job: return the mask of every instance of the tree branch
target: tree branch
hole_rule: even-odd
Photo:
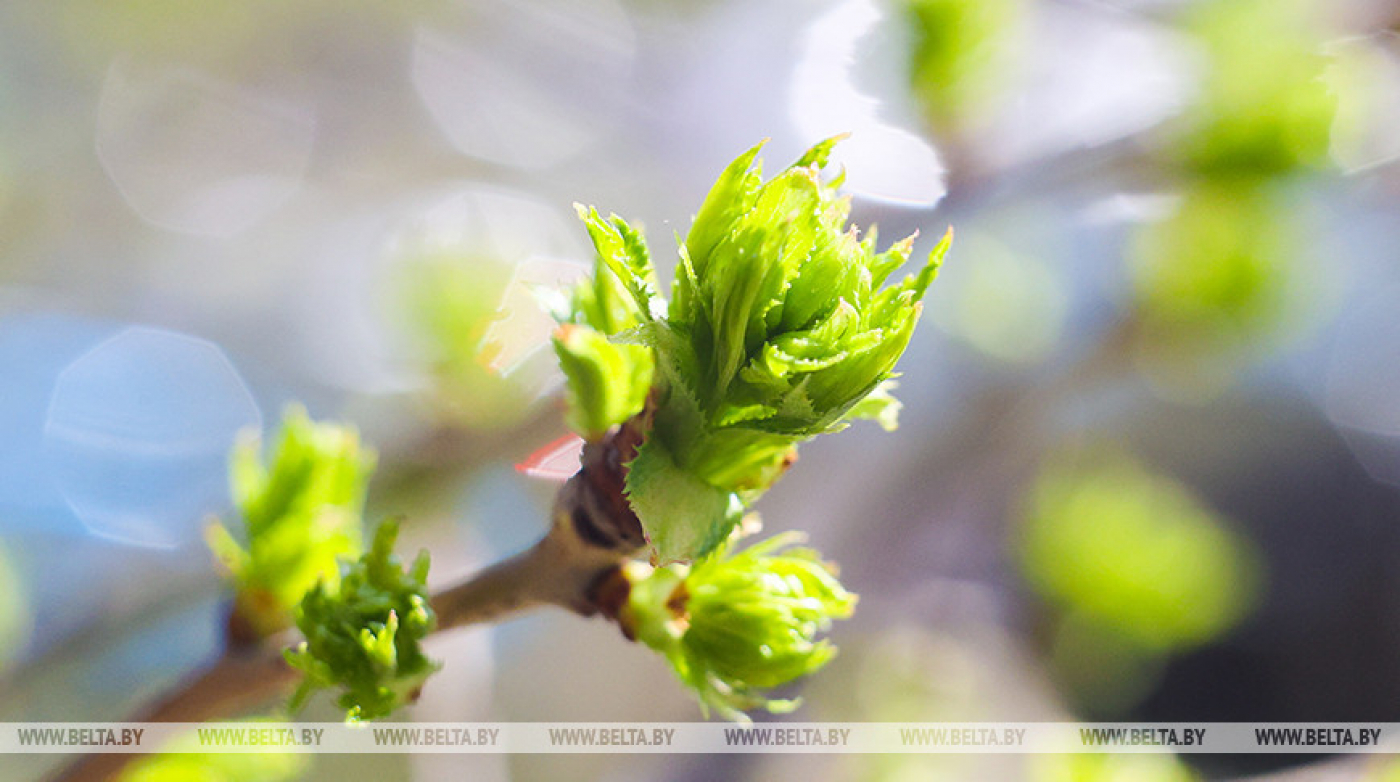
[[[269,641],[253,647],[231,648],[209,667],[182,681],[167,698],[133,719],[144,722],[200,722],[247,712],[290,690],[300,675],[284,661],[280,645]],[[51,778],[57,782],[78,782],[115,780],[127,765],[142,756],[137,754],[88,754],[69,765]]]
[[[626,464],[633,456],[649,419],[645,412],[601,442],[585,446],[581,469],[559,490],[549,531],[533,548],[489,567],[469,579],[432,595],[429,601],[437,618],[436,632],[495,621],[538,606],[556,605],[588,617],[599,612],[612,618],[619,597],[614,573],[643,545],[641,527],[622,494]],[[295,644],[297,633],[290,631],[262,640],[243,641],[233,617],[225,653],[210,666],[179,683],[167,697],[132,719],[142,722],[199,722],[236,716],[260,708],[280,696],[284,698],[301,677],[285,660],[281,650]],[[116,779],[140,754],[87,754],[52,777],[53,782],[102,782]]]

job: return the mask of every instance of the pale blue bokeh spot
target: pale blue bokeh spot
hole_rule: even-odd
[[[19,530],[35,530],[62,535],[86,534],[58,490],[43,456],[44,422],[55,379],[67,365],[116,330],[111,325],[67,314],[50,312],[22,312],[0,317],[0,406],[0,482],[0,536]]]
[[[203,340],[155,328],[128,328],[75,360],[56,379],[44,428],[44,446],[54,479],[66,502],[93,534],[137,545],[171,549],[197,540],[207,515],[226,511],[229,504],[226,475],[227,454],[239,429],[260,426],[261,413],[241,378],[218,346]]]

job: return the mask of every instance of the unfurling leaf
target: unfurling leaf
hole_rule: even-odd
[[[552,341],[567,380],[568,422],[572,428],[587,440],[597,441],[612,427],[620,424],[642,410],[652,385],[654,366],[652,355],[648,348],[637,345],[614,344],[604,335],[586,326],[565,324],[558,329]]]

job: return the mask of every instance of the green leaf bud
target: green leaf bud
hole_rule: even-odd
[[[663,654],[683,683],[695,692],[707,717],[711,707],[728,720],[747,721],[744,711],[759,708],[782,713],[796,707],[797,701],[769,698],[766,692],[823,667],[836,653],[835,647],[817,635],[827,630],[832,620],[850,617],[857,597],[845,590],[829,566],[810,548],[788,548],[801,538],[796,533],[778,536],[734,553],[725,544],[691,566],[675,565],[653,570],[643,565],[632,565],[633,587],[620,618],[623,627],[638,640]]]
[[[764,182],[756,146],[728,165],[706,198],[681,246],[670,303],[657,296],[651,260],[639,235],[617,217],[604,221],[595,210],[579,209],[598,252],[594,279],[576,289],[565,322],[588,325],[622,343],[647,345],[654,353],[655,414],[646,445],[628,467],[627,493],[651,542],[653,562],[686,561],[705,555],[732,527],[734,505],[754,501],[793,463],[798,443],[822,433],[840,430],[852,418],[874,418],[888,429],[896,425],[898,404],[889,393],[894,366],[906,348],[921,312],[921,300],[951,242],[951,233],[938,244],[921,270],[890,287],[881,286],[912,252],[913,236],[877,253],[875,231],[863,238],[846,224],[851,202],[835,194],[838,181],[823,181],[821,171],[839,137],[815,145],[792,166]],[[672,492],[677,486],[702,499],[680,520]],[[576,429],[596,431],[601,421],[588,421],[575,404],[570,413]],[[586,395],[570,370],[570,400]],[[560,352],[566,364],[577,357]]]
[[[702,435],[674,443],[678,464],[699,466],[701,476],[731,490],[762,490],[769,482],[751,476],[717,476],[706,465],[716,461],[713,450],[732,451],[745,434],[762,450],[771,450],[768,434],[785,437],[789,446],[838,426],[853,406],[888,378],[908,342],[920,312],[920,301],[948,247],[949,238],[938,245],[921,271],[898,284],[880,291],[884,278],[910,256],[912,236],[877,254],[873,234],[862,241],[844,225],[850,204],[818,176],[833,140],[818,146],[794,166],[764,184],[748,166],[756,149],[740,158],[742,175],[732,165],[707,200],[692,229],[684,250],[689,273],[679,273],[667,327],[687,341],[685,356],[670,362],[699,410]],[[726,209],[715,204],[728,196],[733,201]]]
[[[307,640],[284,653],[289,664],[306,674],[293,698],[292,708],[298,708],[315,689],[339,688],[343,691],[337,703],[347,710],[347,722],[383,718],[414,698],[424,681],[441,666],[424,655],[420,642],[434,629],[437,620],[428,602],[426,579],[429,563],[427,552],[421,552],[407,573],[392,551],[399,527],[393,520],[380,524],[371,547],[359,560],[346,566],[337,585],[318,584],[303,600],[297,612],[297,626]]]

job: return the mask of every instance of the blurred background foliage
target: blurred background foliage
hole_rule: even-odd
[[[138,759],[124,770],[121,779],[125,782],[258,782],[293,782],[304,777],[316,761],[313,755],[271,751],[255,753],[203,753],[198,751],[201,745],[192,732],[172,740],[167,752]],[[258,720],[245,720],[255,725]]]
[[[1020,0],[990,0],[981,4],[961,0],[909,0],[906,4],[907,23],[912,39],[910,78],[912,90],[931,126],[943,133],[956,133],[959,127],[976,121],[980,112],[993,102],[1011,65],[1010,61],[1025,43],[1017,37],[1025,34],[1026,4]]]
[[[521,403],[522,389],[492,365],[499,358],[499,349],[486,346],[487,332],[497,319],[501,298],[509,281],[510,267],[494,258],[473,259],[458,253],[437,251],[422,254],[394,281],[401,291],[393,305],[403,313],[412,338],[435,377],[430,400],[445,415],[473,427],[507,426],[518,421],[529,408]]]
[[[1124,454],[1055,455],[1028,495],[1020,543],[1023,572],[1032,588],[1057,609],[1050,620],[1050,670],[1082,712],[1110,721],[1131,708],[1167,655],[1206,643],[1232,628],[1252,608],[1259,579],[1254,552],[1188,489],[1170,479],[1152,474]]]
[[[1145,782],[1190,782],[1198,778],[1179,761],[1169,756],[1100,755],[1082,754],[1070,755],[1048,756],[1038,764],[1031,778],[1037,782],[1124,782],[1131,780]]]
[[[840,131],[854,221],[895,237],[919,230],[918,256],[952,223],[958,235],[901,370],[902,428],[894,436],[855,427],[837,442],[815,443],[761,504],[769,530],[806,529],[862,603],[833,636],[842,653],[802,688],[801,720],[1400,720],[1400,265],[1400,168],[1400,9],[1391,0],[523,0],[419,0],[409,3],[21,0],[0,7],[0,593],[0,719],[117,720],[220,651],[227,599],[200,533],[209,516],[231,517],[223,460],[239,429],[271,426],[287,401],[355,425],[380,456],[365,516],[407,513],[401,550],[432,549],[436,585],[525,546],[543,531],[554,486],[511,469],[566,431],[541,299],[587,270],[592,257],[570,204],[584,201],[647,227],[659,269],[671,267],[666,232],[682,233],[721,166],[765,136],[774,162]],[[1200,778],[1390,779],[1393,764],[1300,757],[1016,756],[790,758],[590,756],[316,758],[271,769],[181,755],[177,771],[143,765],[140,778],[439,779],[598,778],[1172,780]],[[655,656],[619,640],[614,628],[547,611],[502,626],[432,638],[426,652],[446,663],[407,720],[689,720],[695,707]],[[37,779],[57,761],[28,755],[0,767],[0,779]],[[339,718],[324,700],[306,718]]]

